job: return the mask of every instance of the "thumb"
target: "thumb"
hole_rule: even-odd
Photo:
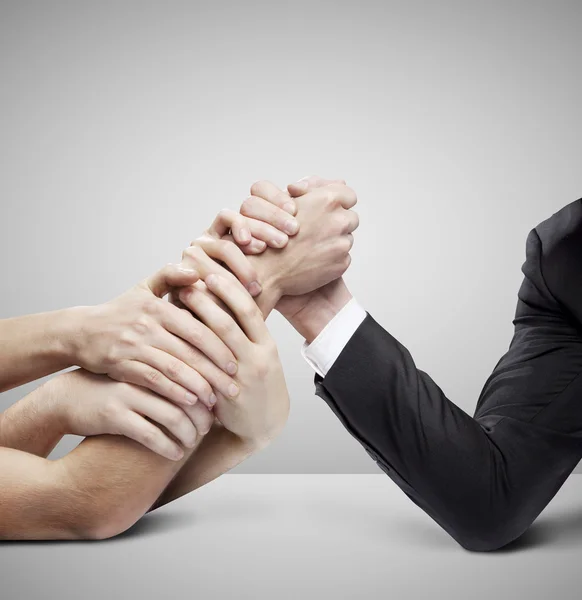
[[[345,180],[340,179],[330,180],[314,175],[305,177],[296,182],[292,183],[287,186],[287,190],[292,197],[298,197],[306,194],[314,189],[335,183],[346,184]]]
[[[167,294],[171,288],[177,287],[181,287],[194,284],[200,278],[197,271],[182,266],[182,265],[170,263],[148,278],[146,282],[147,286],[155,296],[161,298]]]

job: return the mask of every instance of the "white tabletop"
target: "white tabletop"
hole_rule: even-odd
[[[0,598],[7,600],[122,598],[126,600],[173,598],[200,599],[372,598],[393,599],[423,598],[470,599],[579,599],[582,595],[582,476],[573,475],[541,517],[521,541],[504,551],[486,554],[471,553],[462,549],[420,510],[385,475],[228,475],[148,516],[126,534],[105,542],[0,543]]]

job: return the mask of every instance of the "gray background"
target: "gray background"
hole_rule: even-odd
[[[283,184],[310,173],[344,177],[358,193],[361,221],[347,282],[361,304],[412,351],[419,367],[429,372],[456,404],[471,412],[485,379],[509,343],[526,235],[534,225],[579,196],[582,122],[579,117],[582,4],[578,2],[223,2],[29,2],[0,2],[0,271],[3,277],[0,318],[108,300],[179,254],[223,206],[238,208],[252,182],[263,177]],[[378,469],[313,392],[312,373],[299,354],[301,339],[277,314],[269,320],[279,345],[292,398],[292,412],[286,432],[266,451],[243,464],[237,472],[270,473],[375,473]],[[24,393],[15,389],[0,398],[4,408]]]

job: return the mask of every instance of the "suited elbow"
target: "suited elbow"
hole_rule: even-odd
[[[517,539],[525,532],[529,524],[525,526],[520,513],[515,513],[482,515],[469,522],[454,525],[450,532],[454,539],[465,549],[472,552],[491,552],[501,549]]]

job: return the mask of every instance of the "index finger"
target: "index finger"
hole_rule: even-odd
[[[152,293],[157,297],[161,298],[167,294],[173,287],[181,287],[192,284],[199,280],[199,275],[195,270],[179,265],[169,263],[164,267],[148,278],[145,283]]]
[[[257,196],[266,200],[290,214],[295,215],[297,211],[296,204],[286,191],[283,191],[270,181],[263,180],[254,183],[250,189],[251,196]]]

